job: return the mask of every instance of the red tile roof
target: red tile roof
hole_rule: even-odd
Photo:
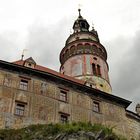
[[[86,83],[82,80],[76,79],[73,77],[72,77],[62,74],[61,73],[48,68],[40,65],[35,65],[35,67],[33,69],[45,72],[49,73],[62,78],[75,82],[83,85]],[[13,62],[15,64],[24,66],[24,64],[27,59],[25,60],[20,60]]]

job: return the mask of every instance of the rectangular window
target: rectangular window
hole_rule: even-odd
[[[60,122],[63,123],[67,123],[68,121],[68,116],[63,114],[60,114]]]
[[[66,102],[67,102],[67,91],[60,90],[60,100]]]
[[[42,82],[41,85],[40,93],[43,95],[45,94],[47,85],[45,82]]]
[[[99,65],[97,65],[97,72],[100,77],[101,75],[101,70]]]
[[[11,79],[10,79],[6,77],[5,77],[4,81],[4,85],[10,87],[12,82]]]
[[[22,80],[21,78],[20,85],[20,89],[24,90],[28,90],[28,81],[26,80]]]
[[[96,67],[94,63],[93,62],[92,67],[93,75],[96,75]]]
[[[24,116],[25,108],[25,104],[20,103],[16,103],[15,110],[15,114],[19,116]]]
[[[93,108],[92,106],[93,111],[98,112],[100,112],[100,106],[99,102],[97,102],[93,101]]]

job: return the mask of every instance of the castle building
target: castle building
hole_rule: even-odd
[[[66,41],[65,45],[60,54],[60,63],[61,61],[60,73],[37,64],[32,57],[24,60],[23,59],[13,62],[8,62],[0,60],[0,128],[19,128],[27,126],[31,124],[36,124],[61,123],[77,121],[96,123],[102,124],[111,127],[113,127],[115,132],[128,138],[128,140],[132,138],[136,140],[140,140],[140,105],[136,105],[136,113],[135,113],[126,109],[132,103],[125,99],[115,96],[111,92],[111,87],[108,74],[109,67],[107,61],[107,53],[105,47],[100,42],[97,31],[93,28],[89,31],[89,25],[86,19],[82,18],[79,8],[79,16],[75,21],[73,27],[73,32]]]

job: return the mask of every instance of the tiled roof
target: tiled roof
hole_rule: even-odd
[[[48,68],[40,65],[35,65],[35,67],[33,69],[45,72],[55,75],[68,80],[78,83],[83,85],[86,83],[82,80],[80,80],[73,78],[75,77],[72,77],[62,74],[61,73]],[[24,64],[26,60],[19,60],[12,63],[19,65],[24,66]]]

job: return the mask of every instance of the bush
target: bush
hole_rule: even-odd
[[[19,129],[6,129],[0,130],[0,140],[28,140],[41,139],[45,138],[48,139],[48,137],[52,137],[53,140],[53,137],[59,134],[65,134],[70,135],[68,134],[76,133],[80,131],[89,132],[94,132],[95,134],[101,131],[106,135],[107,139],[108,140],[127,140],[118,136],[113,133],[113,128],[108,128],[102,125],[98,124],[94,124],[81,122],[71,122],[73,123],[59,124],[46,124],[42,125],[42,124],[35,125],[31,125],[25,128]]]

